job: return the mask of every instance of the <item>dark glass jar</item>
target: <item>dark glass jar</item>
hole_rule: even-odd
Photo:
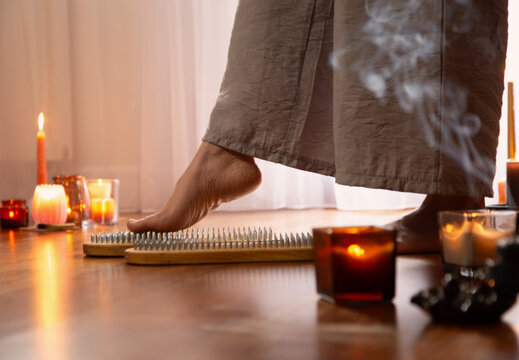
[[[54,177],[53,176],[54,183],[61,185],[64,187],[67,200],[67,223],[73,223],[80,225],[90,219],[90,201],[85,179],[83,175],[59,175]]]
[[[0,209],[0,224],[3,229],[15,229],[21,227],[28,226],[29,218],[29,214],[27,205],[25,200],[12,199],[8,200],[3,200]]]
[[[370,226],[353,227],[313,228],[314,248],[314,259],[318,292],[324,300],[334,303],[344,305],[363,302],[389,302],[393,299],[395,292],[395,281],[396,231]]]

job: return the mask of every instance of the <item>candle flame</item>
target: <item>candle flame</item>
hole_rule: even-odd
[[[44,116],[42,112],[39,115],[38,121],[39,131],[42,131],[43,130],[44,122]]]
[[[365,250],[358,245],[356,244],[351,244],[347,249],[348,254],[353,256],[360,257],[364,255],[365,251]]]
[[[102,186],[102,179],[98,179],[98,185],[101,186]]]
[[[14,212],[12,211],[9,212],[9,217],[12,218],[14,217]]]

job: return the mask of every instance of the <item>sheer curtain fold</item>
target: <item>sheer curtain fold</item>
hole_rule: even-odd
[[[18,197],[30,200],[35,182],[35,138],[38,112],[45,112],[50,177],[59,173],[80,173],[88,177],[116,177],[121,179],[121,209],[131,211],[152,211],[160,208],[197,149],[217,97],[226,62],[229,41],[238,0],[110,0],[2,0],[0,4],[0,93],[0,198]],[[337,207],[343,209],[378,209],[416,206],[424,196],[337,186],[331,178],[291,169],[267,162],[257,161],[263,173],[263,183],[258,190],[239,200],[222,206],[224,210],[320,207]],[[503,175],[502,159],[504,151],[499,149],[498,177]],[[510,13],[518,11],[516,4],[510,4]],[[515,49],[511,36],[510,50]],[[512,35],[515,23],[510,21]]]

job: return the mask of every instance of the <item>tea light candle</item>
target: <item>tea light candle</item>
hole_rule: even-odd
[[[112,198],[101,199],[99,198],[95,198],[91,200],[92,219],[98,223],[111,223],[114,217],[115,205],[115,200]]]
[[[389,301],[394,297],[395,277],[395,257],[396,253],[395,238],[395,231],[370,226],[365,227],[323,228],[313,230],[314,238],[314,254],[318,292],[322,298],[333,303],[346,304],[351,302],[372,301]]]
[[[460,218],[464,217],[462,222],[447,219],[446,221],[440,224],[440,236],[442,244],[443,259],[445,263],[465,267],[483,266],[487,259],[496,259],[496,251],[499,240],[514,236],[515,232],[515,212],[505,211],[489,213],[484,212],[478,213],[465,213],[461,212],[457,213]],[[497,217],[502,217],[500,228],[493,228],[494,224],[498,222]],[[489,220],[484,217],[496,217],[493,219]],[[446,215],[441,214],[441,216],[449,216],[449,211]],[[456,216],[455,211],[450,216]],[[505,222],[507,217],[509,222]]]
[[[40,112],[38,122],[39,130],[37,134],[37,185],[44,184],[48,183],[47,173],[46,152],[46,135],[43,129],[44,123],[44,114]]]
[[[32,213],[33,219],[36,224],[65,224],[67,217],[67,204],[65,192],[62,185],[38,185],[34,191],[32,209]]]

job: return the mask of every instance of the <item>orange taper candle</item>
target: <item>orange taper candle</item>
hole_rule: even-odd
[[[37,185],[44,184],[48,183],[47,173],[46,150],[46,140],[45,142],[46,137],[45,133],[43,129],[44,122],[44,118],[43,113],[40,113],[38,120],[39,130],[37,134]]]

